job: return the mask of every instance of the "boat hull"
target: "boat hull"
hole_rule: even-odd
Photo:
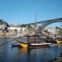
[[[17,39],[17,42],[19,45],[20,46],[23,48],[27,48],[28,46],[28,44],[26,43],[19,42]]]
[[[62,41],[60,41],[60,44],[62,44]]]
[[[50,47],[48,46],[52,43],[24,43],[17,40],[17,43],[23,48],[39,48]]]
[[[52,44],[48,46],[53,47],[57,46],[57,44],[56,44]]]

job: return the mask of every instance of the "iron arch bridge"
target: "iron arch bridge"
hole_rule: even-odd
[[[50,24],[57,22],[62,22],[62,18],[58,18],[58,19],[46,20],[48,21],[43,22],[40,28],[38,29],[42,31],[44,28]]]
[[[62,22],[62,18],[56,18],[58,19],[53,19],[44,21],[36,22],[36,24],[40,24],[40,26],[38,30],[36,31],[37,33],[42,32],[43,29],[50,24],[57,22]],[[25,24],[26,26],[31,25],[35,25],[35,23],[28,23],[30,24]]]
[[[44,28],[50,24],[57,22],[62,22],[62,18],[58,18],[56,19],[55,19],[43,21],[33,23],[25,24],[25,26],[38,24],[41,24],[39,30],[43,30]]]

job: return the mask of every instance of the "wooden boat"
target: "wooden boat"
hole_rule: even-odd
[[[58,40],[55,40],[56,43],[53,43],[49,45],[51,47],[58,46],[59,48],[60,44],[62,44],[62,41]]]
[[[28,47],[28,43],[24,43],[17,40],[16,40],[19,45],[24,48],[27,48]]]
[[[53,43],[48,46],[53,47],[57,46],[57,44]]]
[[[59,46],[61,42],[58,40],[53,41],[53,40],[49,42],[44,42],[46,41],[39,43],[40,42],[36,42],[36,38],[40,38],[39,37],[38,35],[34,35],[32,36],[26,36],[27,38],[27,43],[21,42],[18,40],[16,40],[19,45],[23,48],[37,48],[44,47],[48,47]],[[32,39],[31,40],[34,42],[30,42],[30,37],[31,38],[34,38]]]
[[[62,41],[58,40],[55,40],[56,43],[53,43],[48,46],[52,47],[57,46],[59,47],[62,43]]]
[[[62,44],[62,41],[60,41],[60,44]]]
[[[11,44],[12,47],[18,47],[20,45],[15,44]]]
[[[19,45],[23,48],[38,48],[43,47],[47,47],[52,43],[44,43],[46,42],[42,43],[24,43],[17,40],[16,40]]]

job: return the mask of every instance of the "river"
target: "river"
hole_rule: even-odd
[[[29,51],[26,49],[16,47],[12,47],[11,44],[12,44],[17,41],[11,41],[11,42],[2,46],[0,46],[0,62],[48,62],[55,59],[56,58],[62,54],[62,47],[61,45],[58,49],[57,45],[56,47],[54,47],[43,48],[33,49],[29,50]],[[4,38],[6,39],[0,39],[0,44],[1,44],[10,40],[12,39],[8,39]]]

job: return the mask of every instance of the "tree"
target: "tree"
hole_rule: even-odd
[[[0,24],[4,25],[4,29],[1,30],[8,32],[8,30],[9,24],[5,21],[1,19],[0,20]]]

